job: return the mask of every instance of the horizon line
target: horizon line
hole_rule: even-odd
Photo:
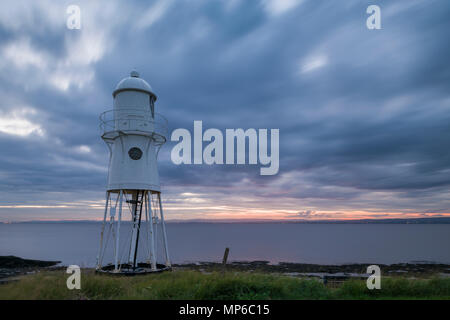
[[[167,223],[347,223],[394,222],[408,222],[415,221],[444,220],[450,223],[450,217],[446,216],[430,216],[432,217],[388,218],[375,218],[353,219],[285,219],[172,219],[164,221]],[[88,222],[92,223],[95,222],[101,223],[102,219],[40,219],[36,220],[27,220],[5,221],[0,221],[0,224],[33,223],[65,223]],[[123,220],[123,222],[129,222],[129,220]]]

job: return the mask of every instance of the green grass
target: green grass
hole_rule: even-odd
[[[397,278],[382,278],[382,290],[368,290],[364,280],[349,280],[338,288],[330,288],[313,279],[302,279],[272,274],[258,274],[242,272],[222,274],[218,272],[204,274],[194,271],[177,271],[143,276],[127,277],[95,274],[91,271],[83,270],[81,281],[81,290],[68,290],[66,286],[67,274],[62,271],[47,272],[22,277],[20,281],[0,285],[0,299],[201,299],[341,299],[450,299],[450,279],[436,278],[430,280]]]

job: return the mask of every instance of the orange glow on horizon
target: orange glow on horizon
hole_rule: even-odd
[[[261,204],[260,202],[251,200],[236,202],[236,205],[223,204],[219,201],[213,201],[207,198],[203,198],[204,201],[198,201],[190,202],[183,199],[170,200],[164,208],[166,221],[185,221],[196,220],[219,221],[271,221],[296,221],[339,220],[343,221],[373,219],[400,219],[450,217],[449,212],[405,212],[397,212],[393,211],[385,212],[373,210],[321,210],[314,208],[304,211],[292,209],[300,206],[294,203],[283,202],[274,210],[274,204]],[[0,222],[23,221],[102,221],[103,217],[104,201],[90,201],[67,203],[58,203],[53,205],[27,204],[0,205],[0,210],[7,209],[11,213],[17,210],[28,213],[23,215],[17,215],[13,218],[0,219]],[[41,209],[47,209],[43,213]]]

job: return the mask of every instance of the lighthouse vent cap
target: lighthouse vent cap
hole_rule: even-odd
[[[142,79],[137,71],[131,71],[130,76],[123,79],[118,83],[113,93],[113,97],[114,97],[120,92],[129,90],[136,91],[146,92],[155,97],[156,100],[156,95],[154,94],[152,89],[150,85],[143,79]]]

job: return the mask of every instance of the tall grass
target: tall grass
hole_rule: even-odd
[[[0,286],[0,299],[200,299],[303,299],[450,299],[450,279],[437,278],[430,280],[395,278],[383,278],[381,290],[368,290],[364,281],[358,280],[347,281],[337,289],[329,288],[316,279],[303,279],[271,274],[257,274],[244,272],[223,274],[216,272],[205,274],[195,271],[178,271],[131,277],[104,275],[95,274],[89,270],[83,270],[81,280],[81,290],[68,290],[66,286],[67,275],[62,271],[45,272],[34,275],[25,276],[19,281]]]
[[[365,282],[352,280],[346,282],[334,292],[334,297],[341,299],[426,299],[450,299],[450,278],[433,278],[428,280],[424,279],[389,278],[388,278],[383,278],[381,285],[381,290],[367,290]]]

